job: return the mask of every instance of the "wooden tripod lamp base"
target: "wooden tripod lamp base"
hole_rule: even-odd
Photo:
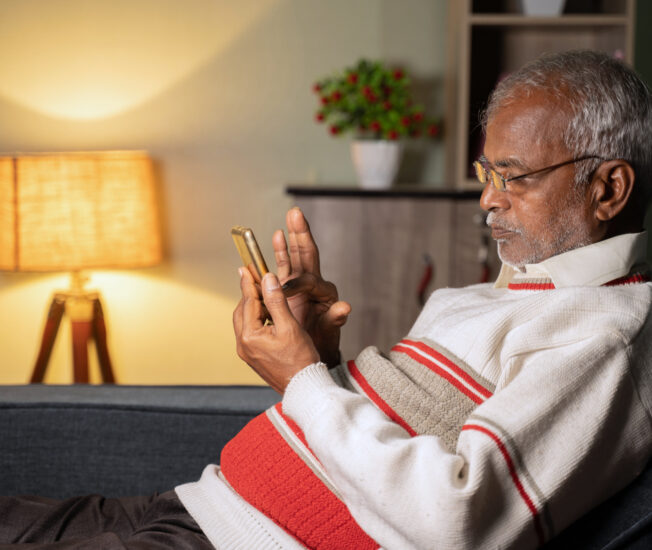
[[[95,291],[86,291],[83,287],[85,280],[81,274],[75,271],[72,275],[71,289],[63,292],[56,292],[52,299],[48,313],[37,359],[32,372],[30,383],[42,383],[44,378],[59,327],[64,313],[69,317],[71,322],[73,357],[73,382],[85,384],[89,382],[88,353],[89,343],[94,339],[102,381],[111,384],[116,383],[108,351],[104,317],[99,293]]]

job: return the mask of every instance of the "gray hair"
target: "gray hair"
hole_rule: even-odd
[[[637,73],[622,62],[600,52],[583,50],[544,55],[525,65],[500,82],[491,95],[486,110],[480,115],[484,131],[488,123],[497,110],[519,97],[542,90],[564,99],[568,103],[569,117],[568,125],[562,137],[563,141],[575,158],[590,155],[598,156],[604,159],[622,159],[628,161],[635,171],[637,182],[635,189],[638,198],[646,203],[652,197],[652,102],[650,90]],[[601,161],[593,159],[577,163],[575,182],[578,187],[586,183]]]

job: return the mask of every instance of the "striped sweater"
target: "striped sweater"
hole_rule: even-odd
[[[487,285],[435,291],[409,335],[385,355],[372,347],[330,373],[321,364],[311,365],[292,379],[281,404],[252,421],[222,452],[220,478],[236,495],[294,541],[263,547],[344,549],[385,548],[531,548],[543,544],[576,518],[631,480],[644,466],[652,451],[650,416],[652,392],[649,313],[652,291],[640,264],[643,236],[625,236],[566,254],[568,261],[529,267],[526,273],[502,273],[496,288]],[[566,283],[569,274],[560,266],[576,264],[578,254],[583,256],[577,286]],[[617,252],[618,270],[603,259],[606,247]],[[192,492],[181,493],[182,500],[194,517]],[[248,546],[224,546],[207,532],[218,548]]]

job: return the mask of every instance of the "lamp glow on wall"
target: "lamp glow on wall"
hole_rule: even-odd
[[[29,154],[0,157],[0,270],[35,272],[71,271],[71,288],[54,293],[48,313],[39,352],[32,372],[31,383],[42,382],[62,317],[65,313],[71,320],[73,347],[73,380],[77,383],[88,383],[88,343],[94,339],[103,381],[109,383],[115,382],[106,342],[106,331],[99,292],[86,290],[83,270],[98,268],[137,268],[155,265],[161,261],[162,252],[152,160],[143,152],[120,151]]]

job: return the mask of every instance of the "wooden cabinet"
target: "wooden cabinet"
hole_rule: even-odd
[[[306,215],[320,250],[323,276],[337,285],[341,298],[351,303],[353,311],[342,333],[341,350],[345,359],[354,358],[364,346],[375,345],[385,352],[406,335],[421,309],[417,291],[426,266],[424,256],[429,256],[434,263],[433,278],[426,291],[426,298],[436,287],[461,286],[480,282],[483,277],[483,247],[488,243],[489,277],[495,278],[500,265],[478,202],[480,193],[416,189],[408,191],[399,188],[389,191],[365,191],[358,189],[291,187],[287,189]]]
[[[483,145],[478,115],[484,107],[489,94],[498,81],[510,72],[544,52],[555,52],[573,49],[592,49],[606,52],[633,63],[634,18],[635,0],[566,0],[563,15],[548,17],[524,15],[521,10],[522,1],[517,0],[457,0],[449,2],[450,32],[448,50],[447,112],[451,115],[446,122],[447,134],[447,181],[452,182],[459,188],[478,188],[470,165],[481,154]]]

